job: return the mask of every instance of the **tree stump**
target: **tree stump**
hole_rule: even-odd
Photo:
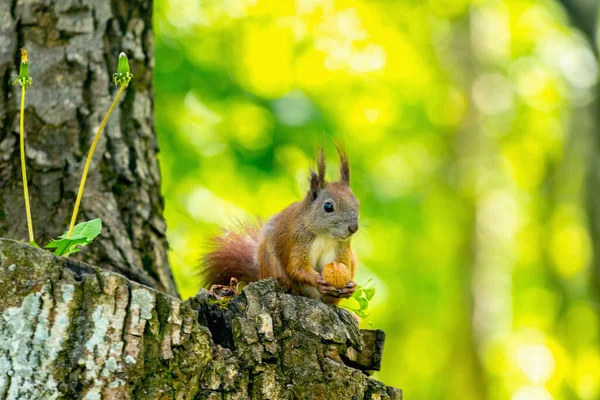
[[[0,314],[0,399],[47,399],[66,398],[101,399],[402,399],[402,392],[375,380],[361,370],[348,366],[348,350],[358,355],[356,360],[372,358],[375,347],[367,347],[354,317],[345,310],[306,298],[286,294],[275,280],[265,280],[247,285],[239,296],[217,300],[205,290],[185,302],[130,280],[116,273],[55,256],[50,253],[12,240],[0,239]]]

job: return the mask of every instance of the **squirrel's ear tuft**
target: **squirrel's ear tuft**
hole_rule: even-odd
[[[340,181],[346,185],[350,185],[350,169],[348,157],[347,153],[343,148],[337,147],[338,152],[340,160]]]
[[[321,185],[319,177],[315,171],[311,169],[310,172],[310,197],[311,201],[312,201],[316,200],[318,191]]]
[[[322,145],[319,153],[317,162],[318,172],[318,178],[319,176],[321,186],[324,186],[325,180],[326,167],[325,158],[324,148]]]
[[[310,174],[310,187],[311,201],[314,201],[316,199],[318,190],[325,187],[325,176],[326,168],[324,150],[322,146],[318,155],[317,164],[317,172],[311,169]]]

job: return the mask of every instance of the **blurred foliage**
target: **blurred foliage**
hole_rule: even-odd
[[[600,398],[600,359],[597,290],[592,283],[592,248],[583,196],[585,189],[585,158],[589,156],[590,104],[594,99],[598,71],[596,58],[582,37],[570,25],[560,3],[546,0],[431,0],[427,1],[321,0],[272,1],[254,0],[156,0],[156,125],[159,137],[171,261],[183,298],[196,294],[200,284],[193,271],[209,236],[236,219],[257,216],[264,220],[303,196],[316,145],[325,140],[330,166],[337,163],[331,140],[343,144],[350,154],[353,188],[361,203],[361,227],[353,242],[360,261],[357,283],[373,278],[377,287],[369,322],[388,333],[382,371],[376,377],[403,389],[407,399],[490,399],[535,400]],[[331,179],[337,179],[337,168],[330,167]]]

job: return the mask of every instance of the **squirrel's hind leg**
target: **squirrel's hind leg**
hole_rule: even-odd
[[[273,278],[276,279],[288,290],[292,290],[292,283],[285,273],[283,268],[266,240],[264,240],[258,245],[256,261],[258,265],[259,275],[259,279]]]

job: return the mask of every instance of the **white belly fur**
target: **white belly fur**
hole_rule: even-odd
[[[333,239],[326,236],[317,236],[313,242],[310,251],[310,258],[311,264],[316,271],[322,272],[324,266],[332,262],[336,261],[338,243]]]

